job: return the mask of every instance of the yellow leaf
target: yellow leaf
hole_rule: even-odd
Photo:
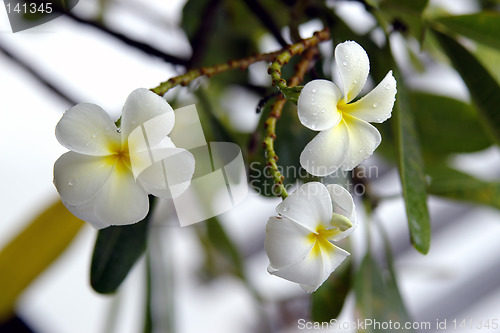
[[[53,262],[69,245],[84,223],[69,212],[59,199],[39,215],[22,231],[9,242],[0,252],[0,322],[4,321],[13,315],[16,301],[18,297],[29,284]]]

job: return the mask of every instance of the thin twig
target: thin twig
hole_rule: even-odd
[[[273,85],[276,85],[282,93],[287,91],[290,87],[287,86],[286,80],[281,78],[281,67],[285,64],[295,55],[300,54],[307,49],[317,45],[320,42],[330,39],[329,29],[325,29],[315,33],[312,37],[300,41],[281,50],[271,53],[255,55],[237,60],[232,60],[226,63],[191,70],[184,74],[170,79],[151,89],[155,93],[162,96],[170,89],[178,85],[185,86],[200,76],[212,76],[227,71],[237,69],[245,70],[253,63],[261,61],[274,62],[268,70],[273,80]]]
[[[261,4],[258,0],[242,0],[262,23],[271,33],[276,39],[282,47],[286,47],[288,44],[284,39],[281,34],[279,27],[275,23],[273,19],[266,9]]]
[[[70,97],[64,92],[52,83],[33,67],[26,62],[22,60],[8,50],[4,46],[0,44],[0,52],[4,54],[8,58],[26,71],[34,78],[44,86],[57,96],[70,105],[74,105],[78,103],[74,99]]]
[[[263,141],[264,148],[266,156],[266,164],[270,167],[275,189],[272,191],[279,197],[284,199],[289,195],[283,183],[284,181],[284,177],[279,170],[277,163],[278,157],[274,148],[274,142],[276,139],[276,125],[278,120],[281,116],[283,108],[286,102],[285,96],[280,95],[272,106],[272,108],[269,116],[265,122],[266,135]],[[305,53],[301,61],[297,64],[295,74],[289,81],[288,87],[294,87],[301,82],[311,63],[318,51],[316,47],[310,47]]]
[[[124,43],[141,51],[149,55],[157,57],[167,62],[172,64],[186,66],[189,60],[172,55],[166,53],[162,51],[155,48],[148,44],[134,40],[99,23],[98,21],[88,20],[76,15],[71,11],[64,11],[60,8],[54,7],[54,11],[59,11],[65,14],[65,16],[81,24],[89,26],[117,39]]]

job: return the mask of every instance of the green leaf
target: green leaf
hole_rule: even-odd
[[[419,40],[421,40],[424,27],[424,22],[422,16],[423,13],[428,4],[429,0],[381,0],[379,7],[383,17],[392,24],[394,28],[400,29],[404,32],[408,31]]]
[[[404,327],[404,324],[410,321],[396,283],[391,274],[387,274],[380,268],[378,264],[368,252],[361,264],[356,276],[355,281],[356,308],[361,321],[366,322],[370,322],[387,323],[392,322],[394,328],[396,322],[400,324],[400,327]],[[357,332],[380,332],[381,330],[376,327],[373,325],[366,325],[362,328]],[[405,332],[413,332],[406,328]]]
[[[244,267],[242,257],[240,252],[232,240],[227,234],[225,230],[219,221],[215,218],[212,218],[206,221],[206,230],[208,239],[216,250],[232,265],[232,270],[234,271],[235,275],[243,279],[245,276],[244,271]]]
[[[500,209],[500,182],[486,182],[452,168],[444,165],[429,167],[427,171],[431,179],[430,185],[428,189],[429,193],[447,198],[485,205]]]
[[[348,262],[344,262],[318,290],[312,294],[312,305],[311,312],[312,320],[316,322],[326,322],[332,319],[337,318],[343,307],[346,298],[352,283],[352,263],[349,257]]]
[[[84,223],[69,212],[62,204],[59,199],[39,215],[22,231],[5,246],[0,253],[0,288],[1,292],[0,303],[0,323],[12,316],[16,300],[26,287],[48,267],[67,247],[72,241]]]
[[[423,159],[422,158],[413,112],[407,90],[400,76],[396,74],[398,85],[398,93],[393,113],[393,130],[398,152],[399,170],[408,221],[409,225],[411,241],[415,248],[420,252],[424,254],[428,252],[430,245],[430,237],[431,233],[430,222],[426,200],[427,198]]]
[[[440,96],[422,92],[411,92],[409,96],[411,106],[414,113],[418,132],[423,151],[442,155],[452,153],[462,153],[478,151],[487,148],[493,143],[489,136],[485,134],[477,114],[477,110],[472,106],[468,104],[448,97]]]
[[[151,214],[149,213],[144,220],[134,224],[122,226],[112,226],[99,230],[93,254],[90,273],[90,279],[91,285],[95,291],[105,294],[115,292],[122,282],[126,277],[133,266],[146,249],[148,226],[149,219]],[[152,205],[152,196],[150,196],[150,213]]]
[[[473,101],[477,107],[484,127],[495,139],[497,143],[500,143],[500,113],[498,110],[500,103],[500,86],[492,76],[471,53],[460,44],[452,38],[436,30],[433,31],[445,52],[464,81],[470,92]]]
[[[500,13],[492,11],[487,11],[474,14],[455,16],[447,16],[434,19],[434,22],[444,25],[449,32],[454,33],[458,33],[482,43],[500,49],[500,39],[498,38],[500,35]]]

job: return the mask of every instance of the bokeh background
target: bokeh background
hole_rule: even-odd
[[[66,151],[56,140],[53,129],[65,110],[79,102],[91,102],[101,106],[117,118],[128,94],[137,87],[152,88],[160,82],[184,72],[184,66],[170,64],[122,42],[108,33],[65,16],[25,31],[12,33],[3,4],[0,8],[0,171],[1,182],[0,193],[0,250],[35,217],[59,197],[52,183],[53,162]],[[394,266],[401,295],[412,322],[432,322],[434,332],[436,322],[447,321],[449,332],[477,332],[475,325],[487,320],[500,319],[500,214],[496,209],[432,197],[428,201],[433,231],[431,249],[425,257],[411,246],[397,170],[376,154],[365,163],[379,166],[379,177],[373,180],[373,187],[379,195],[392,198],[379,205],[373,216],[385,227],[394,258]],[[259,303],[244,282],[230,274],[211,276],[203,271],[205,251],[194,229],[158,226],[150,244],[159,254],[156,278],[169,298],[156,300],[169,312],[155,314],[159,323],[155,331],[200,332],[256,332],[264,330],[282,332],[298,332],[297,318],[308,318],[309,297],[297,285],[270,275],[266,271],[268,261],[263,248],[265,225],[280,200],[251,193],[243,204],[220,217],[220,221],[243,255],[249,283],[266,301]],[[89,267],[97,232],[86,224],[65,252],[22,293],[14,310],[34,332],[68,333],[108,332],[133,333],[142,331],[144,317],[146,266],[141,258],[115,296],[99,295],[89,285]],[[84,19],[94,19],[105,5],[103,23],[110,29],[182,59],[188,59],[192,50],[184,31],[179,27],[185,1],[98,0],[81,0],[71,12]],[[449,65],[433,62],[423,54],[424,71],[412,70],[411,58],[401,37],[394,35],[395,55],[411,87],[423,91],[429,91],[469,102],[470,96],[461,78]],[[254,132],[260,119],[255,110],[261,95],[229,84],[221,98],[224,106],[220,112],[232,126],[243,132]],[[452,166],[485,181],[498,180],[500,155],[497,145],[474,153],[453,155]],[[361,33],[370,31],[376,23],[360,1],[330,1],[326,4],[355,31]],[[457,15],[480,11],[480,3],[472,0],[431,0],[429,5]],[[361,224],[352,241],[353,262],[359,264],[366,247],[362,213]],[[254,86],[270,85],[265,63],[251,66],[250,77]],[[259,52],[267,52],[281,49],[280,43],[269,33],[263,33],[258,39]],[[337,322],[349,322],[355,318],[354,298],[349,294]],[[318,19],[300,25],[301,37],[308,37],[323,26]],[[197,102],[192,92],[196,87],[177,89],[179,104]],[[373,255],[384,252],[380,235],[373,235]],[[27,68],[32,69],[58,90],[59,94],[35,77]],[[466,319],[466,328],[451,329],[454,318],[459,323]],[[321,47],[326,55],[334,49],[330,42]],[[289,41],[289,31],[283,28],[282,35]],[[222,50],[221,59],[232,59]],[[351,328],[335,332],[355,332]],[[204,21],[203,16],[190,19]],[[202,79],[196,85],[207,85]],[[462,139],[467,140],[467,128]]]

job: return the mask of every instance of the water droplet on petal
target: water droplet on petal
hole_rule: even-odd
[[[379,105],[379,103],[375,103],[371,106],[374,108],[377,108]]]
[[[322,108],[321,113],[325,113],[325,109],[323,109]]]
[[[377,122],[381,122],[381,118],[377,118],[376,120]]]
[[[317,91],[317,89],[312,89],[312,93],[316,93]]]
[[[383,87],[387,90],[389,90],[390,86],[390,84],[388,83]]]
[[[313,130],[316,129],[316,125],[315,124],[311,124],[311,127]]]
[[[70,179],[68,183],[68,186],[73,186],[75,183],[73,179]]]
[[[356,84],[359,82],[357,80],[353,80],[353,83]]]
[[[94,138],[95,138],[99,136],[99,133],[94,133],[91,135],[93,139]]]
[[[347,62],[345,61],[343,61],[342,64],[343,66],[347,66]]]

